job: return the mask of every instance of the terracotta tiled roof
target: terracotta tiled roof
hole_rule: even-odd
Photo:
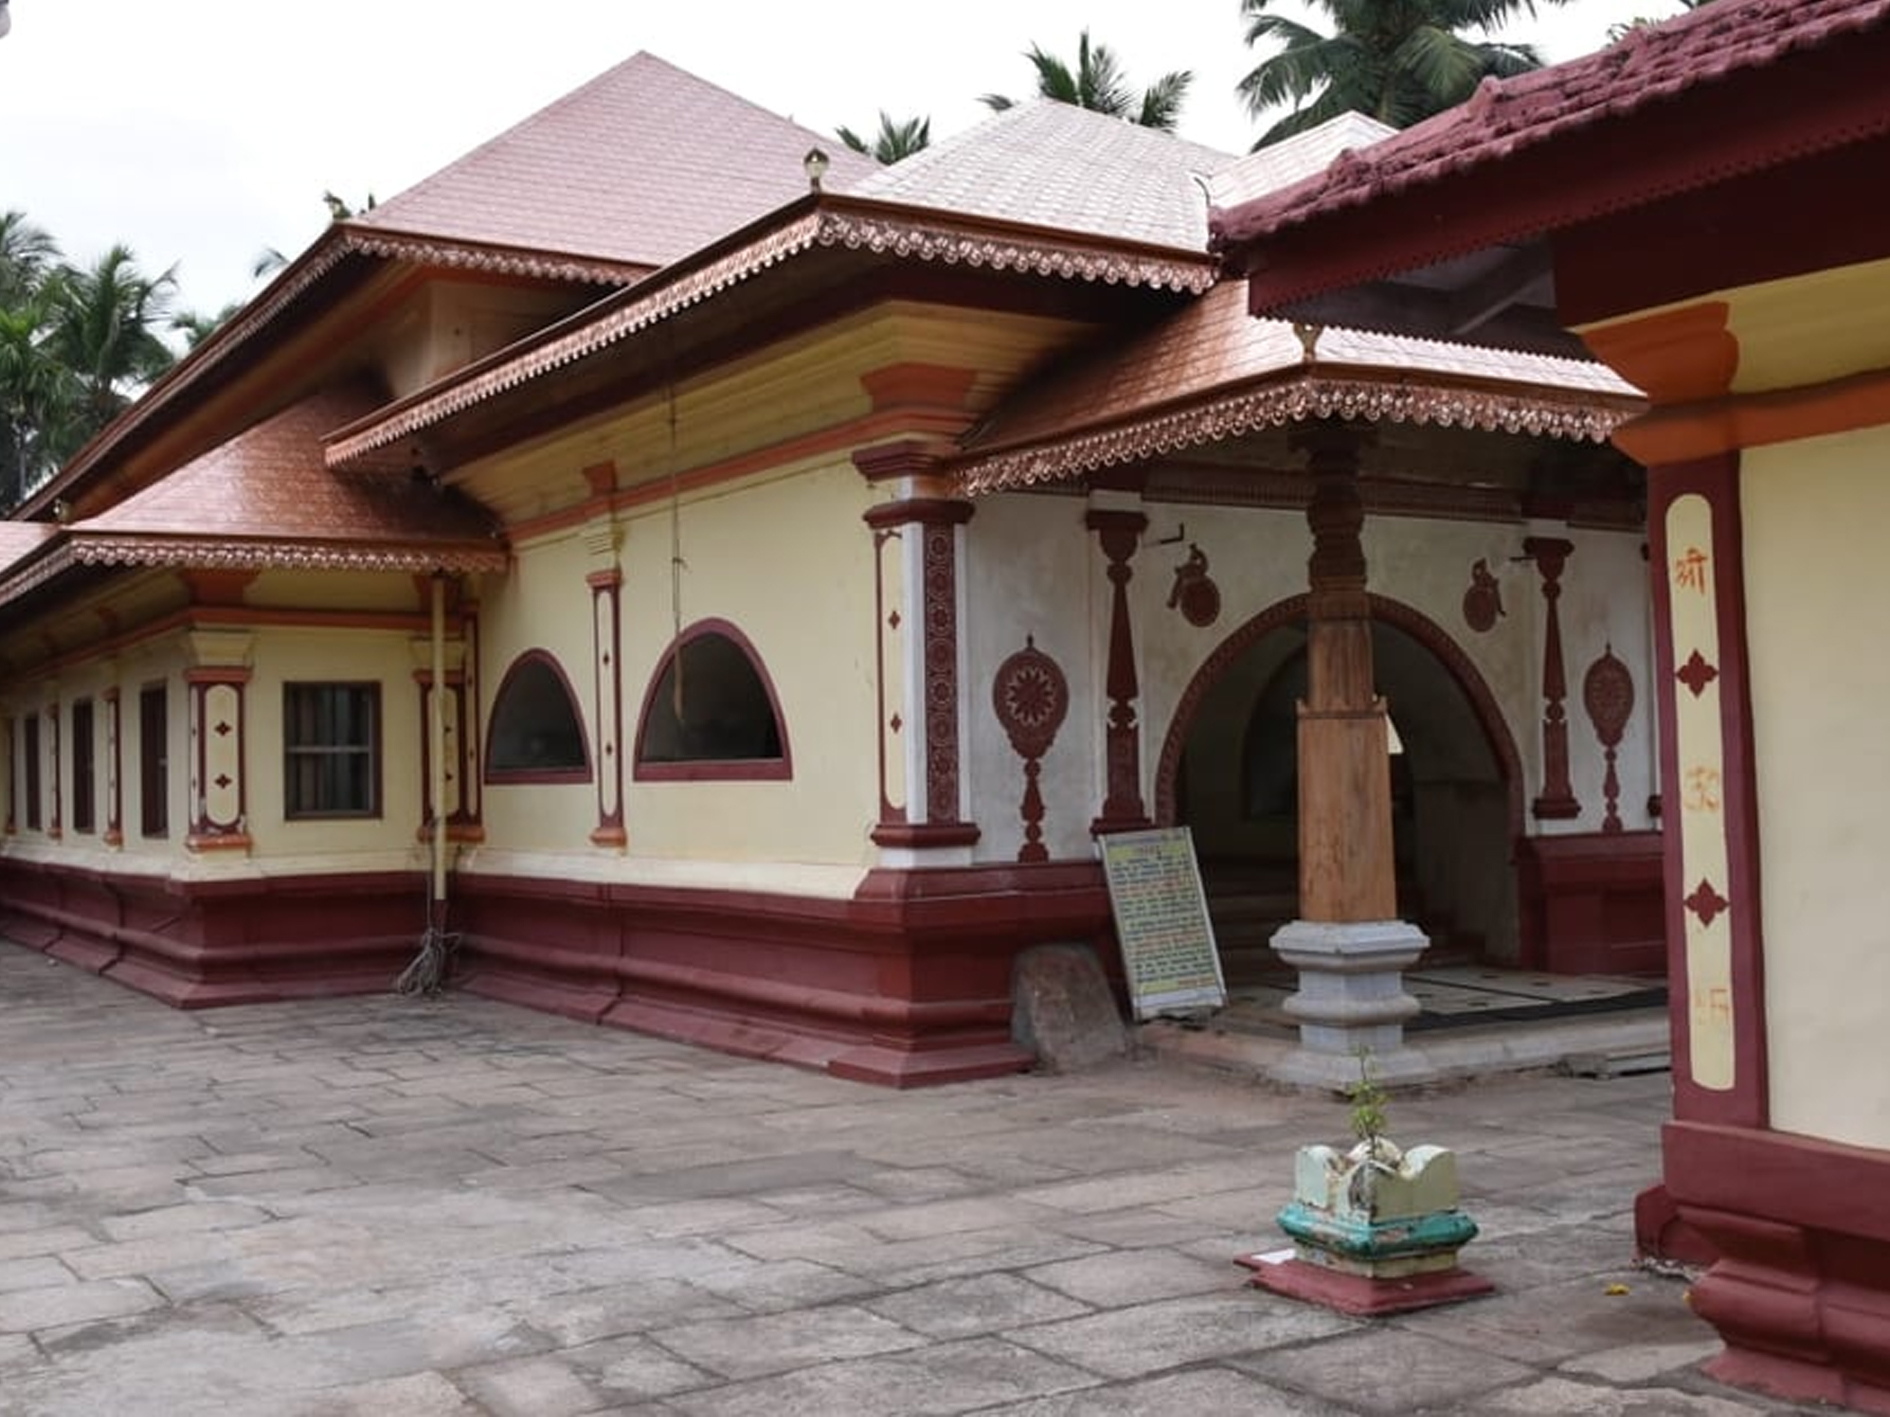
[[[1663,24],[1643,27],[1598,53],[1507,80],[1486,80],[1472,101],[1338,162],[1318,177],[1215,215],[1216,238],[1223,244],[1247,242],[1283,232],[1326,215],[1446,181],[1469,170],[1519,158],[1554,140],[1627,120],[1693,91],[1712,88],[1805,52],[1848,44],[1854,36],[1890,22],[1890,0],[1720,0]],[[1880,81],[1865,120],[1878,126],[1850,134],[1858,138],[1890,128],[1890,108]],[[1701,185],[1729,174],[1698,163],[1685,179]],[[1773,134],[1780,145],[1797,142],[1783,114]],[[1776,159],[1763,144],[1750,152],[1752,166]]]
[[[543,250],[651,266],[667,264],[808,191],[802,161],[810,147],[820,146],[832,162],[826,182],[837,189],[878,170],[873,160],[642,52],[551,104],[431,176],[349,222],[361,229]]]
[[[350,388],[316,394],[250,428],[103,513],[65,529],[78,563],[379,569],[503,569],[506,558],[490,517],[464,497],[410,475],[402,460],[385,456],[349,471],[330,471],[323,462],[321,439],[326,432],[373,409],[377,401],[369,392]]]
[[[1364,418],[1466,425],[1600,441],[1642,403],[1638,391],[1598,363],[1335,328],[1317,331],[1312,358],[1294,324],[1249,316],[1244,282],[1227,281],[1153,330],[1020,394],[973,434],[957,475],[973,492],[1045,481],[1210,441],[1263,426],[1337,414]]]
[[[1195,177],[1204,181],[1236,161],[1235,157],[1161,132],[1058,102],[1037,99],[1006,111],[846,188],[850,195],[1193,251],[1205,251],[1207,198]]]

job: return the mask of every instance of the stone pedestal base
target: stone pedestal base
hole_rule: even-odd
[[[1370,1316],[1408,1311],[1465,1300],[1493,1292],[1495,1286],[1487,1279],[1459,1268],[1388,1279],[1374,1279],[1341,1272],[1296,1258],[1291,1251],[1240,1256],[1234,1261],[1252,1272],[1248,1285],[1355,1316]]]
[[[1388,1082],[1428,1075],[1428,1064],[1404,1048],[1403,1023],[1420,1012],[1420,1004],[1403,990],[1402,972],[1417,960],[1430,941],[1420,930],[1403,921],[1343,923],[1294,921],[1278,929],[1270,940],[1275,953],[1299,972],[1299,990],[1285,1000],[1282,1008],[1299,1022],[1300,1046],[1275,1072],[1283,1080],[1343,1088],[1359,1079],[1359,1052],[1370,1052],[1374,1076]]]

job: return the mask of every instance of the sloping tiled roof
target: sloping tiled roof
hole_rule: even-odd
[[[1642,405],[1639,392],[1602,365],[1587,361],[1334,328],[1304,332],[1314,343],[1312,356],[1294,324],[1249,316],[1244,283],[1228,280],[1142,337],[1084,363],[1019,397],[973,434],[956,474],[973,493],[1052,480],[1290,422],[1329,416],[1474,427],[1600,441]]]
[[[1473,100],[1341,161],[1317,177],[1214,215],[1216,239],[1222,245],[1258,240],[1390,195],[1422,189],[1475,169],[1522,157],[1549,142],[1649,112],[1689,91],[1707,89],[1780,62],[1792,54],[1844,45],[1855,36],[1890,22],[1890,0],[1720,0],[1662,24],[1642,27],[1598,53],[1506,80],[1485,80]],[[1790,113],[1781,113],[1743,159],[1753,169],[1786,154],[1803,139],[1793,131]],[[1855,139],[1890,129],[1890,103],[1884,103],[1881,73],[1872,93],[1860,95]],[[1683,164],[1666,189],[1675,192],[1731,175],[1709,163]],[[1637,154],[1622,152],[1622,163],[1632,164]]]
[[[872,159],[849,151],[832,138],[797,125],[646,53],[637,54],[348,224],[364,230],[533,249],[650,266],[665,265],[808,191],[803,156],[816,145],[830,156],[829,185],[838,188],[878,170]]]
[[[4,576],[34,552],[59,535],[59,527],[53,523],[22,521],[0,521],[0,577]]]
[[[82,564],[166,564],[213,567],[421,570],[500,570],[507,560],[490,517],[468,499],[380,461],[377,465],[333,472],[323,464],[321,436],[372,409],[378,401],[366,390],[347,388],[316,394],[252,427],[101,514],[66,528],[72,559]]]
[[[1052,100],[1036,100],[1018,105],[847,187],[849,195],[1193,251],[1207,249],[1207,197],[1195,178],[1205,180],[1236,161],[1235,157],[1164,133]]]
[[[1357,112],[1345,112],[1294,136],[1249,153],[1218,172],[1209,182],[1215,207],[1227,208],[1282,189],[1323,172],[1341,153],[1367,148],[1399,132],[1395,128]]]

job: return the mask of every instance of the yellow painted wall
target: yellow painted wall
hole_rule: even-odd
[[[526,650],[541,649],[556,657],[570,683],[596,761],[596,694],[588,575],[616,563],[621,571],[625,752],[633,752],[640,708],[676,632],[707,618],[729,621],[750,641],[776,691],[793,767],[792,780],[635,782],[626,769],[625,798],[629,857],[859,865],[869,859],[867,832],[877,815],[872,536],[860,517],[872,501],[870,489],[849,462],[827,462],[682,497],[673,526],[668,503],[648,504],[620,521],[616,556],[600,553],[600,522],[520,547],[513,573],[488,583],[481,613],[482,722],[508,668]],[[488,857],[510,852],[586,853],[597,822],[596,784],[488,784],[483,788]],[[672,596],[672,531],[684,565]]]
[[[1746,451],[1742,456],[1741,491],[1762,871],[1766,1010],[1773,1126],[1863,1146],[1890,1147],[1890,1087],[1884,1084],[1884,1007],[1890,996],[1890,918],[1883,905],[1884,804],[1890,801],[1890,747],[1885,746],[1884,705],[1890,701],[1890,663],[1874,641],[1877,629],[1890,615],[1890,595],[1876,569],[1884,528],[1890,525],[1890,430],[1880,429]]]

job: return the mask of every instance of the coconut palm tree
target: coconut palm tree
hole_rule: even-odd
[[[1406,127],[1467,100],[1484,77],[1507,77],[1541,67],[1541,58],[1530,45],[1467,38],[1462,31],[1495,29],[1520,12],[1534,18],[1538,0],[1308,0],[1332,19],[1331,34],[1271,12],[1273,0],[1242,0],[1242,13],[1248,22],[1246,44],[1275,43],[1280,47],[1239,82],[1238,89],[1255,118],[1284,103],[1292,110],[1268,128],[1255,145],[1260,148],[1348,111],[1358,111],[1395,127]],[[1544,5],[1561,5],[1567,0],[1539,0]]]
[[[28,297],[38,289],[60,258],[59,248],[51,236],[32,222],[19,209],[0,212],[0,306],[9,306]]]
[[[49,353],[77,380],[78,404],[68,425],[60,431],[61,454],[67,453],[106,424],[152,380],[169,368],[177,356],[158,332],[168,326],[175,289],[174,268],[152,279],[138,270],[133,253],[124,245],[114,245],[89,268],[64,268],[48,281],[50,320],[46,342]]]
[[[851,128],[843,125],[835,130],[837,136],[849,149],[871,156],[880,163],[890,165],[929,147],[930,118],[915,117],[901,121],[894,120],[884,109],[879,112],[879,130],[870,144]]]
[[[1105,45],[1092,42],[1086,29],[1079,36],[1076,66],[1072,67],[1035,44],[1026,55],[1036,70],[1038,96],[1131,121],[1139,125],[1173,132],[1193,76],[1191,71],[1173,71],[1136,95],[1116,55]],[[996,112],[1012,107],[1015,100],[1000,94],[986,94],[979,100]]]

